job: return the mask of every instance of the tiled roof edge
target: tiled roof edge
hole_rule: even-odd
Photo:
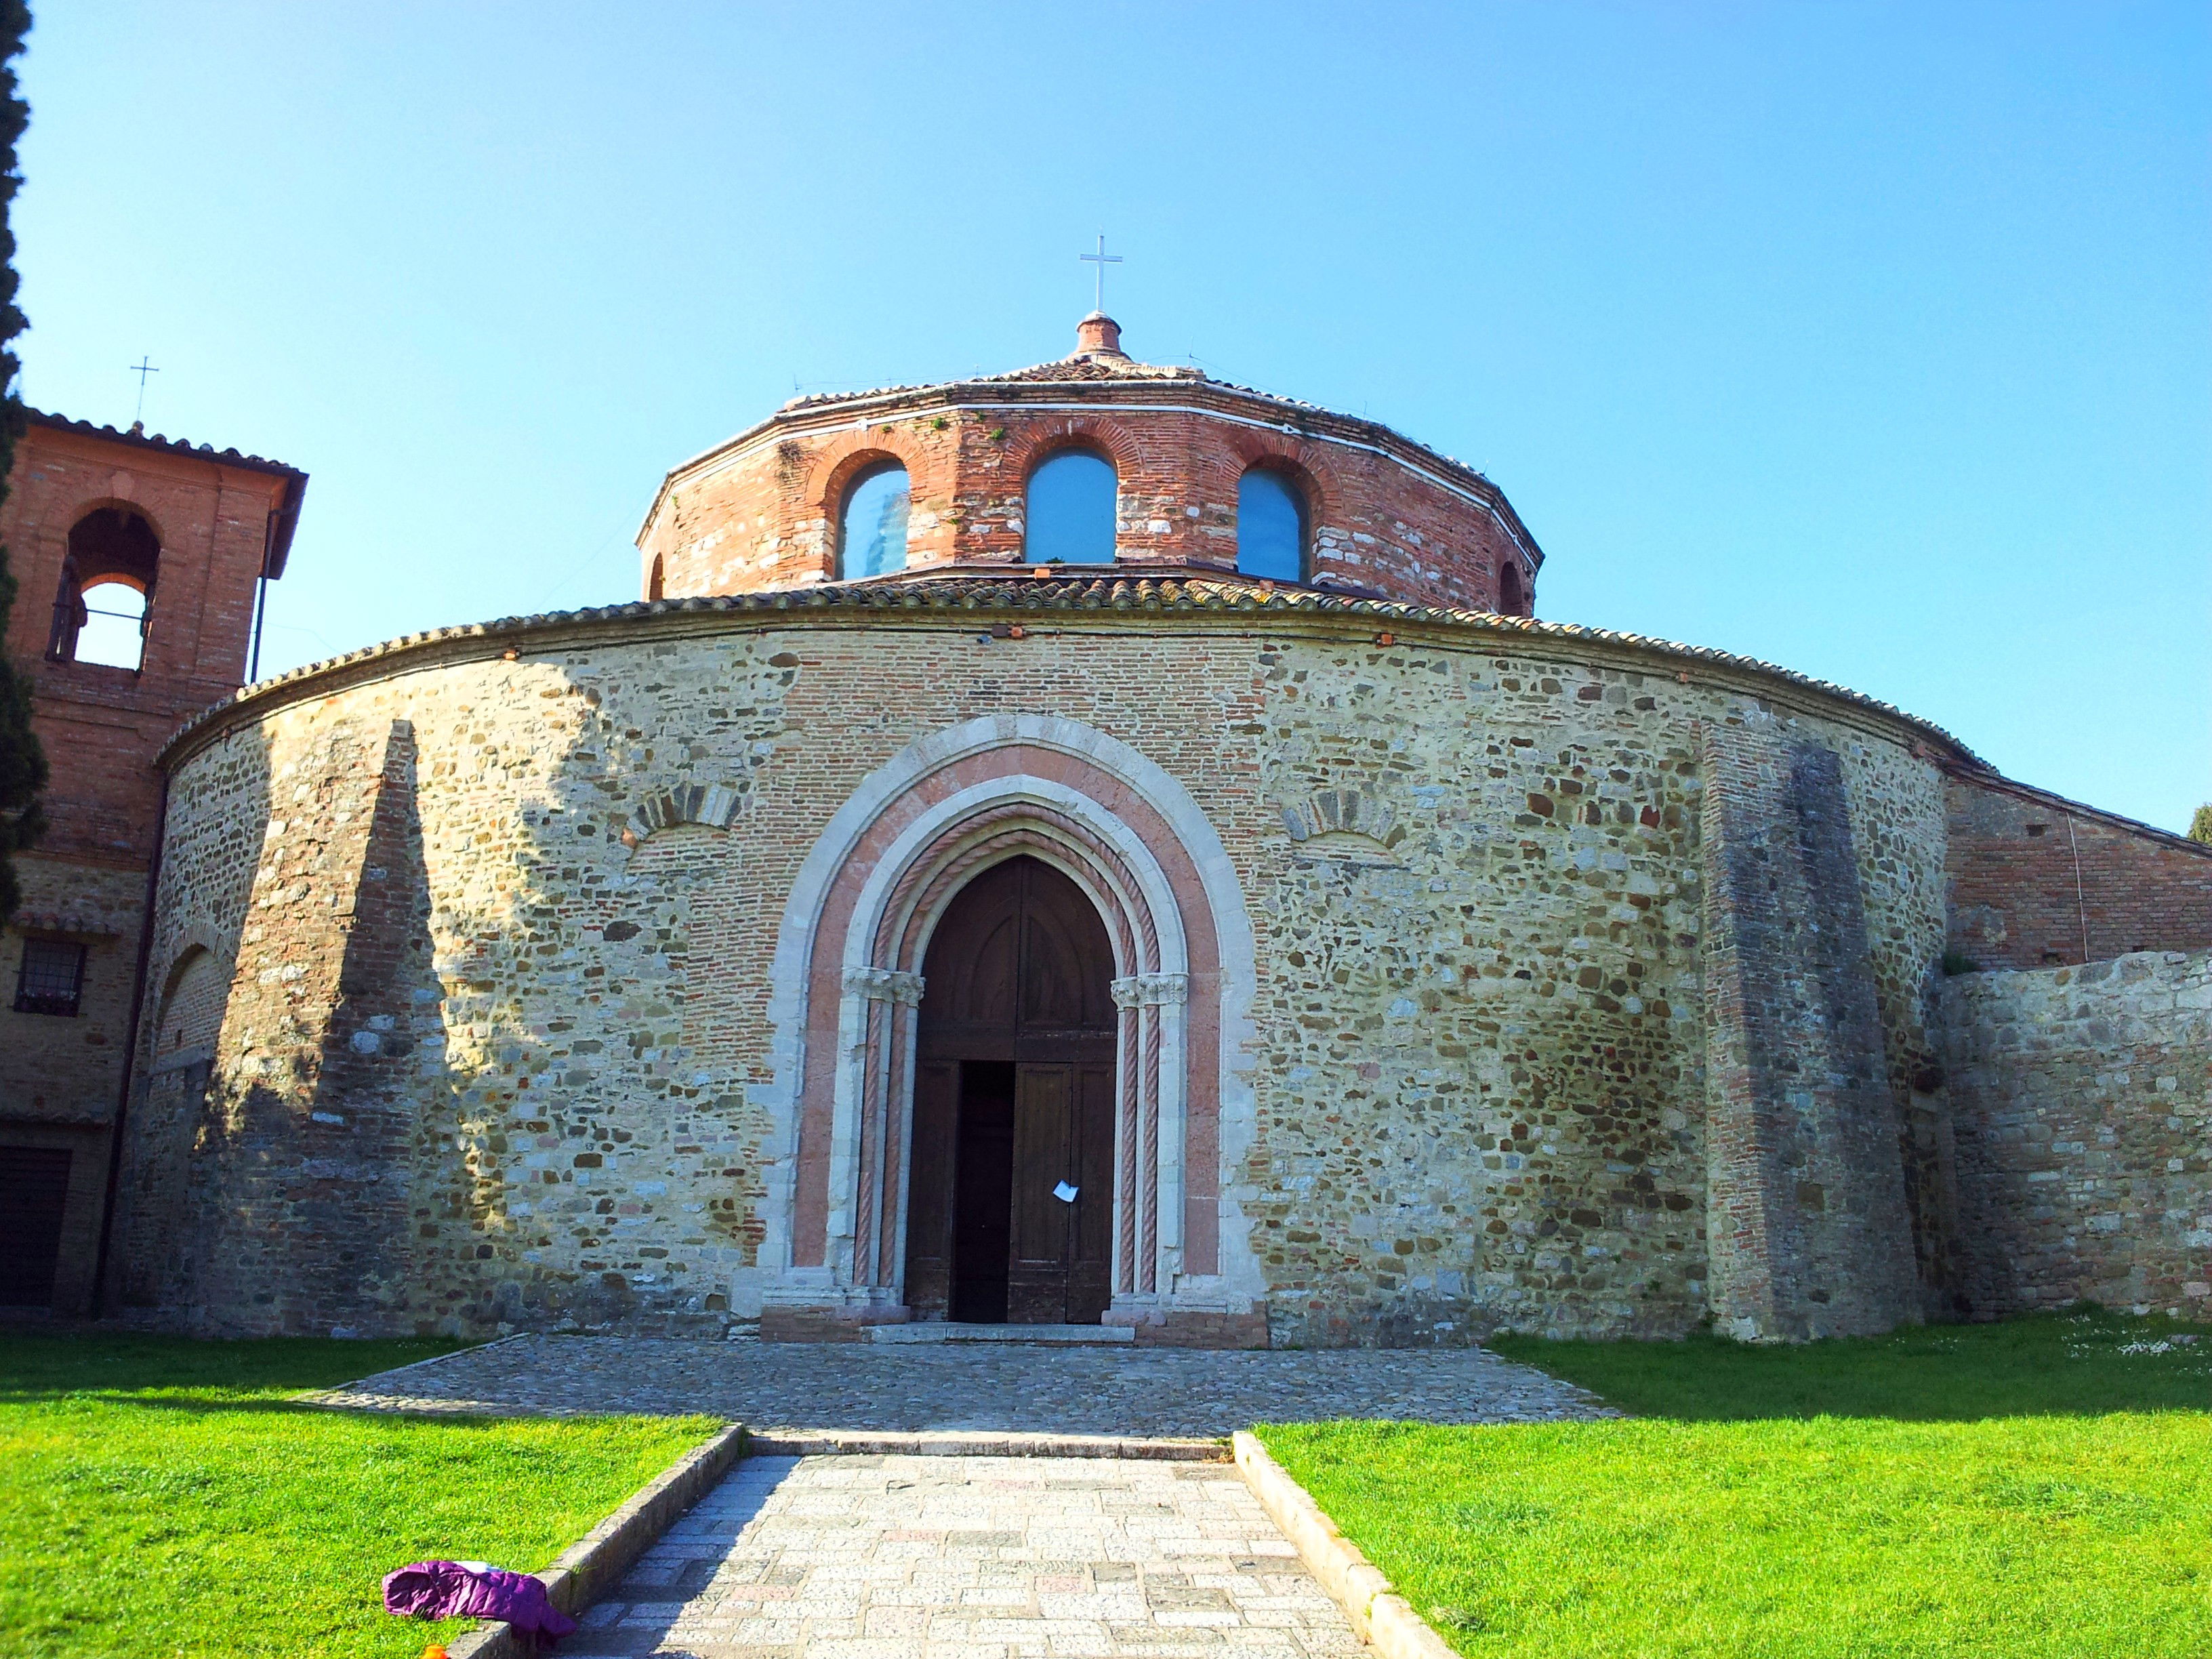
[[[335,678],[368,664],[469,640],[519,644],[534,632],[695,614],[918,611],[1202,613],[1265,611],[1285,617],[1452,628],[1560,644],[1589,643],[1650,652],[1672,659],[1769,678],[1905,725],[1948,751],[1955,766],[1978,775],[2000,775],[1944,728],[1876,698],[1761,660],[1718,650],[1629,633],[1487,612],[1333,595],[1305,588],[1261,589],[1255,584],[1130,576],[1091,579],[1015,577],[886,585],[837,584],[735,595],[687,597],[506,617],[410,634],[298,668],[241,689],[185,722],[164,746],[156,763],[166,769],[199,735],[249,706],[282,702],[317,679]]]
[[[2194,842],[2184,835],[2012,778],[1991,769],[1966,772],[1966,781],[1979,787],[2037,803],[2056,811],[2098,821],[2126,832],[2146,836],[2197,856],[2212,858],[2212,845]]]
[[[23,416],[31,423],[99,440],[301,479],[308,476],[302,469],[272,459],[245,453],[234,448],[218,450],[205,443],[196,445],[188,441],[125,430],[23,406]]]

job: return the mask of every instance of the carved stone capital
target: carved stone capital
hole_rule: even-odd
[[[1110,988],[1116,1006],[1126,1010],[1142,1006],[1181,1006],[1188,1000],[1188,980],[1187,974],[1161,973],[1125,976],[1113,981]]]
[[[847,992],[872,1001],[886,1001],[904,1006],[916,1006],[922,999],[925,981],[921,975],[906,971],[873,967],[859,967],[844,969],[842,984]]]

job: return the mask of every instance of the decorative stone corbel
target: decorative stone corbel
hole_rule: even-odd
[[[902,970],[862,966],[845,969],[842,982],[845,991],[872,1001],[885,1001],[904,1006],[917,1006],[922,999],[925,981],[921,975]]]
[[[1188,999],[1188,975],[1182,974],[1158,973],[1127,976],[1112,981],[1110,988],[1116,1006],[1124,1010],[1151,1006],[1183,1006]]]

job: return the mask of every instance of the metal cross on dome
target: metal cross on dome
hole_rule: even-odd
[[[1097,266],[1097,285],[1094,307],[1094,313],[1100,314],[1103,313],[1103,295],[1104,268],[1107,264],[1123,262],[1123,256],[1108,254],[1105,251],[1105,240],[1102,230],[1097,238],[1098,246],[1097,253],[1087,253],[1079,256],[1079,261],[1092,263]]]

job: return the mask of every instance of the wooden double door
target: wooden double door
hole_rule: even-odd
[[[1024,855],[992,867],[959,892],[939,922],[926,957],[919,1028],[908,1196],[906,1301],[915,1318],[981,1322],[1097,1323],[1110,1302],[1116,1015],[1111,996],[1114,958],[1103,924],[1089,900],[1068,877]]]

